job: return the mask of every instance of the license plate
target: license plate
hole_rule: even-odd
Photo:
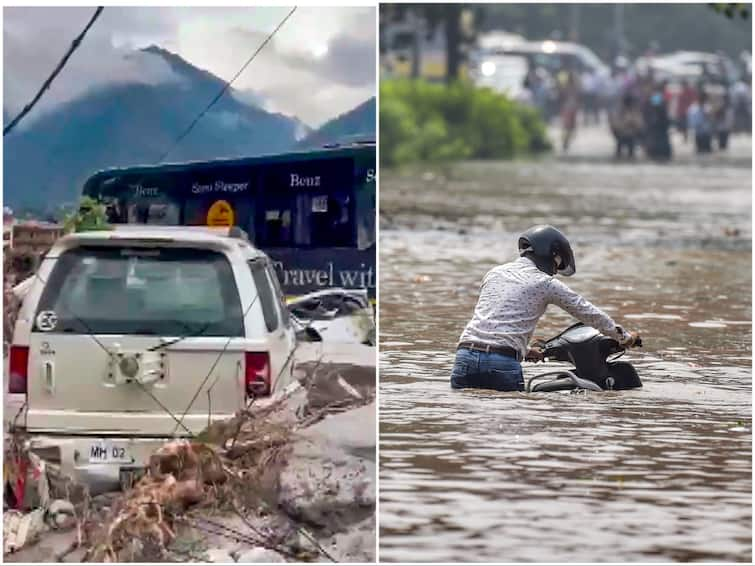
[[[123,444],[106,441],[100,441],[90,444],[89,459],[89,463],[132,463],[133,459],[127,447]]]

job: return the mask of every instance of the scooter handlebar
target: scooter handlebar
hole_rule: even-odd
[[[534,362],[539,362],[544,361],[544,351],[542,348],[534,347],[530,347],[527,352],[525,356],[525,361]]]
[[[638,332],[630,332],[632,339],[631,343],[625,345],[626,348],[637,347],[642,347],[643,343],[642,344],[642,339]]]

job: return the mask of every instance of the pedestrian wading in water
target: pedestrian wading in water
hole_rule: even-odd
[[[605,313],[554,277],[557,273],[568,277],[575,273],[575,259],[569,242],[561,232],[552,226],[544,225],[531,228],[519,237],[518,245],[520,257],[516,260],[496,267],[487,273],[483,280],[478,301],[472,319],[466,326],[461,336],[451,377],[452,388],[477,388],[504,391],[524,391],[524,381],[520,360],[536,361],[542,359],[542,353],[528,345],[538,321],[549,304],[555,304],[582,322],[619,341],[622,345],[631,346],[639,340],[638,333],[628,333]]]

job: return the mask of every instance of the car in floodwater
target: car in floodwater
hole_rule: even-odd
[[[522,56],[498,55],[492,55],[485,58],[479,66],[470,71],[470,77],[476,86],[489,88],[495,91],[506,95],[511,99],[523,104],[532,104],[532,95],[525,85],[528,68],[528,63],[526,58]]]
[[[25,394],[25,407],[15,423],[32,437],[32,446],[61,464],[61,471],[74,477],[105,472],[115,476],[143,466],[152,450],[168,437],[196,435],[212,421],[227,419],[257,397],[270,395],[292,384],[296,332],[269,256],[253,247],[238,229],[132,226],[120,226],[113,230],[76,233],[62,237],[46,256],[29,287],[15,327],[10,353],[9,394]]]
[[[478,39],[477,46],[470,55],[471,67],[479,67],[481,73],[486,62],[502,57],[520,57],[526,60],[528,67],[536,68],[541,67],[554,75],[565,70],[572,70],[579,73],[589,72],[604,77],[610,76],[610,69],[594,52],[584,45],[570,42],[548,40],[540,41],[528,41],[518,36],[503,34],[488,34]]]
[[[678,51],[671,53],[639,58],[635,64],[637,68],[644,70],[651,68],[656,78],[663,80],[679,80],[684,79],[695,82],[699,81],[724,87],[734,84],[739,79],[740,73],[736,66],[730,58],[720,53],[711,53],[688,51]]]

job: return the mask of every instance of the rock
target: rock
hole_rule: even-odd
[[[3,515],[3,542],[4,554],[12,553],[23,548],[27,545],[36,541],[40,536],[47,529],[44,522],[44,509],[38,508],[26,514],[13,510],[6,511]]]
[[[59,513],[51,516],[54,518],[52,519],[53,527],[62,530],[71,528],[76,525],[76,521],[75,517],[66,513]]]
[[[375,503],[375,424],[373,407],[371,420],[366,418],[367,408],[330,416],[321,423],[298,434],[286,463],[279,477],[278,503],[283,510],[292,517],[313,526],[335,532],[374,513]],[[361,429],[361,434],[353,434],[355,429]]]
[[[376,380],[374,367],[348,364],[331,363],[318,365],[311,376],[308,391],[308,399],[307,410],[316,411],[335,404],[359,404],[364,398],[371,398],[374,394]]]
[[[374,460],[376,441],[376,402],[371,403],[343,413],[327,416],[321,421],[301,431],[299,436],[312,439],[319,437],[321,441],[327,439],[332,443],[348,452],[357,453]]]
[[[62,499],[58,499],[51,502],[47,509],[45,518],[47,522],[52,528],[61,530],[70,528],[76,525],[75,510],[74,505],[70,501]]]
[[[229,552],[229,549],[225,548],[213,548],[206,550],[204,554],[207,556],[207,561],[213,563],[229,563],[234,561]]]
[[[20,563],[41,563],[70,562],[81,563],[86,550],[84,546],[75,548],[77,534],[74,529],[68,530],[53,530],[44,532],[37,542],[28,544],[16,552],[3,554],[3,563],[13,562]]]
[[[56,499],[49,504],[48,509],[48,513],[54,516],[58,514],[62,514],[75,515],[75,510],[74,505],[69,501],[62,499]]]
[[[294,457],[292,463],[283,470],[280,479],[279,505],[291,516],[318,527],[338,530],[342,525],[353,522],[352,516],[363,514],[366,509],[375,505],[374,484],[370,475],[376,473],[374,464],[368,466],[364,460],[350,457],[345,453],[330,451],[330,457],[326,459],[304,455],[301,449]],[[316,445],[309,444],[307,450],[317,450]]]
[[[331,554],[340,562],[353,563],[366,563],[375,561],[376,549],[376,538],[375,517],[373,516],[351,526],[344,532],[336,533],[329,541],[321,541],[324,547],[330,549]]]
[[[237,563],[282,563],[286,561],[283,556],[273,550],[262,547],[257,547],[240,552],[237,557]]]

